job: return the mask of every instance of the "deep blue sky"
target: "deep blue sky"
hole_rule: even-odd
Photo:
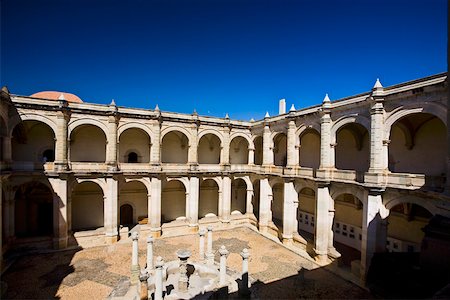
[[[75,1],[65,0],[41,1],[1,0],[1,85],[7,85],[12,93],[26,95],[45,90],[67,91],[76,94],[86,102],[107,104],[114,98],[119,106],[153,108],[158,103],[161,110],[191,113],[195,108],[199,114],[223,117],[227,111],[232,119],[261,119],[267,109],[271,115],[277,114],[279,98],[286,98],[288,109],[293,102],[298,109],[320,103],[327,92],[332,100],[370,90],[378,76],[385,86],[447,71],[447,0],[414,0],[274,1],[169,0],[159,1]]]

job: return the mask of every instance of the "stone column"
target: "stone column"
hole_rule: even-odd
[[[187,273],[187,261],[192,253],[188,250],[177,250],[177,255],[180,261],[179,270],[179,272],[178,291],[182,293],[187,293],[188,291],[188,285],[189,285]]]
[[[268,123],[265,123],[263,133],[263,160],[262,164],[267,166],[272,165],[273,165],[274,160],[273,147],[273,142],[271,136],[271,131]]]
[[[66,107],[66,109],[57,112],[57,117],[56,121],[57,125],[56,139],[55,148],[55,160],[54,165],[56,171],[60,171],[67,170],[68,156],[67,158],[68,150],[67,144],[68,136],[68,123],[70,116]],[[59,100],[61,104],[61,102],[65,102],[64,106],[67,106],[67,102],[63,100]]]
[[[197,231],[198,225],[198,221],[199,199],[199,178],[197,177],[191,177],[189,182],[190,186],[189,201],[189,227],[193,230]]]
[[[148,238],[147,236],[147,265],[146,269],[149,274],[153,269],[153,244],[154,240],[153,237],[149,236]]]
[[[371,115],[370,150],[370,162],[369,173],[378,173],[383,171],[387,169],[387,160],[385,163],[384,159],[385,155],[383,154],[383,150],[387,150],[387,148],[383,146],[384,132],[383,128],[384,123],[383,119],[384,115],[383,99],[377,98],[375,99],[372,105],[371,111]]]
[[[67,193],[68,189],[67,184],[67,180],[58,178],[48,178],[54,192],[53,197],[53,247],[56,249],[62,249],[67,247],[68,239],[67,212]]]
[[[161,179],[152,176],[151,181],[151,194],[150,217],[150,222],[151,232],[154,237],[159,237],[161,234]]]
[[[161,161],[160,161],[161,137],[160,139],[161,133],[161,126],[160,122],[158,122],[154,124],[153,129],[153,139],[151,142],[151,152],[150,163],[153,165],[159,165]]]
[[[246,194],[246,214],[253,214],[253,208],[252,199],[254,195],[254,192],[252,188],[251,189],[247,189]]]
[[[164,262],[161,256],[156,257],[155,270],[156,268],[155,277],[155,285],[154,296],[154,300],[162,300],[163,298],[163,270]]]
[[[188,164],[194,167],[198,165],[198,128],[197,124],[193,124],[190,131],[191,133],[191,138],[189,139],[188,160]]]
[[[367,205],[363,206],[362,238],[361,243],[361,263],[360,276],[362,281],[365,281],[370,265],[373,256],[375,252],[385,252],[386,247],[387,233],[386,221],[382,219],[380,210],[382,207],[382,190],[372,189],[368,191],[367,198]],[[387,218],[387,214],[383,217]]]
[[[221,221],[224,222],[230,222],[231,208],[231,178],[227,176],[224,176],[222,182],[222,217]]]
[[[249,147],[248,150],[248,165],[254,165],[254,160],[255,152],[254,154],[255,149],[251,147]]]
[[[328,245],[329,232],[331,228],[331,225],[329,221],[329,208],[330,200],[329,187],[327,183],[319,183],[317,190],[317,195],[315,215],[315,244],[314,249],[316,256],[316,260],[321,263],[327,262],[328,249],[329,243]]]
[[[230,128],[228,127],[223,130],[223,144],[221,145],[222,149],[221,154],[221,164],[224,165],[229,165],[230,163]]]
[[[131,274],[130,281],[132,285],[137,284],[139,280],[139,275],[140,271],[138,255],[138,238],[139,238],[138,234],[135,230],[131,235],[132,241],[132,249],[131,270]]]
[[[106,237],[106,242],[110,244],[116,242],[118,238],[118,182],[116,178],[112,177],[108,177],[106,180],[106,186],[104,206],[104,217],[105,223],[104,225]]]
[[[293,244],[293,236],[297,226],[296,217],[296,205],[298,202],[298,198],[297,193],[294,186],[294,181],[286,182],[284,184],[283,222],[283,231],[282,235],[284,244]]]
[[[268,178],[265,178],[260,180],[260,197],[259,226],[261,231],[266,231],[270,221],[272,220],[271,204],[272,198],[272,193]]]
[[[199,258],[202,263],[205,259],[205,251],[204,247],[205,241],[205,236],[206,232],[205,229],[202,229],[198,231],[199,237]]]
[[[106,159],[106,163],[108,166],[108,170],[111,171],[116,171],[117,169],[117,142],[118,144],[117,137],[117,124],[118,120],[115,114],[108,117],[108,135],[107,140]]]
[[[332,145],[331,128],[332,122],[330,114],[331,112],[331,104],[330,100],[327,94],[324,100],[323,100],[321,116],[320,123],[321,121],[321,142],[320,165],[319,169],[323,171],[321,175],[319,171],[320,176],[327,178],[332,174],[329,174],[330,170],[334,168],[334,145]]]
[[[213,241],[212,234],[213,227],[211,225],[207,227],[207,245],[206,260],[208,265],[213,265],[214,263],[214,254],[212,249],[212,245]]]
[[[299,154],[296,150],[296,137],[295,133],[296,131],[296,126],[295,121],[296,120],[290,119],[288,124],[287,137],[287,167],[294,167],[298,165],[299,158]]]
[[[242,252],[240,254],[242,258],[242,265],[241,286],[239,290],[239,294],[245,296],[249,294],[251,294],[250,293],[249,289],[251,285],[250,284],[248,270],[248,265],[249,253],[248,249],[244,248]]]
[[[220,261],[219,278],[219,282],[220,286],[224,286],[227,285],[226,274],[226,264],[227,256],[229,253],[230,252],[226,249],[224,245],[223,244],[219,250],[220,256]]]
[[[67,226],[68,234],[70,235],[72,232],[72,198],[70,194],[68,194],[67,197]],[[71,191],[71,188],[68,188],[68,191]]]

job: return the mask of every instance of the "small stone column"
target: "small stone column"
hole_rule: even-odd
[[[273,152],[273,142],[271,136],[271,131],[268,123],[265,123],[263,133],[263,160],[262,164],[266,166],[274,165],[273,164],[274,157]]]
[[[206,232],[205,229],[200,229],[198,233],[199,235],[199,257],[200,261],[204,261],[205,259],[205,251],[204,247],[205,241],[205,236]]]
[[[250,293],[249,288],[250,288],[250,284],[248,270],[248,266],[249,252],[247,248],[244,248],[242,252],[240,254],[242,258],[242,264],[241,287],[239,290],[239,294],[244,295],[244,296],[249,294]]]
[[[177,255],[180,260],[179,272],[180,272],[178,284],[178,291],[182,293],[187,293],[188,291],[188,285],[189,285],[187,273],[187,261],[191,255],[191,252],[188,250],[179,250],[178,252],[177,250]]]
[[[324,99],[322,105],[321,117],[320,121],[321,125],[321,134],[320,165],[319,169],[325,171],[319,174],[323,177],[328,177],[329,175],[328,173],[330,169],[334,168],[334,149],[332,143],[332,139],[331,132],[332,122],[330,114],[331,112],[331,102],[327,94]]]
[[[147,236],[147,267],[146,269],[149,274],[152,269],[153,271],[153,244],[154,240],[153,237],[149,236],[148,238]]]
[[[219,282],[220,286],[224,286],[227,284],[226,275],[226,264],[227,256],[229,253],[229,252],[225,247],[223,244],[219,250],[220,256],[220,265]]]
[[[160,141],[161,129],[161,124],[158,122],[154,124],[153,129],[154,135],[151,146],[151,151],[150,163],[153,165],[159,165],[160,163],[160,149],[161,145]]]
[[[209,265],[213,265],[214,263],[214,254],[212,250],[212,240],[213,242],[212,233],[213,228],[211,225],[207,227],[208,232],[207,237],[207,249],[206,256],[207,264]]]
[[[294,119],[290,119],[288,124],[287,135],[287,167],[293,167],[298,165],[298,151],[296,151],[296,134],[295,136],[296,126],[295,121]]]
[[[147,271],[145,269],[141,271],[139,278],[141,284],[140,293],[140,299],[143,300],[148,300],[148,281],[149,275]]]
[[[138,262],[138,239],[139,237],[137,232],[133,232],[132,235],[132,251],[131,272],[131,279],[130,277],[131,284],[137,284],[139,279],[140,268]]]
[[[161,256],[156,257],[155,270],[156,268],[155,277],[155,283],[154,296],[154,300],[162,300],[163,298],[163,268],[164,262]]]
[[[107,139],[106,158],[106,163],[109,171],[116,171],[117,169],[117,127],[118,121],[117,112],[117,108],[113,101],[110,107],[111,107],[113,111],[112,115],[108,117],[108,135]]]
[[[57,126],[56,138],[55,149],[55,160],[54,165],[56,171],[62,171],[67,169],[67,163],[68,163],[67,159],[68,147],[67,148],[68,121],[70,118],[70,114],[67,107],[68,107],[67,101],[63,100],[59,100],[60,106],[61,111],[57,111],[57,120],[56,118]]]

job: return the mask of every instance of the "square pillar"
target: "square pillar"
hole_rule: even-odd
[[[227,176],[224,176],[222,180],[222,216],[221,221],[224,222],[230,222],[231,208],[231,178]]]
[[[161,143],[160,139],[161,133],[161,128],[159,120],[152,128],[153,128],[153,138],[151,141],[150,162],[153,165],[159,165],[161,161],[160,160],[160,153]]]
[[[271,131],[268,123],[265,123],[264,129],[263,132],[263,159],[262,164],[267,166],[269,165],[273,165],[274,160],[273,149],[273,142],[271,136]]]
[[[194,165],[194,166],[198,165],[198,128],[196,124],[193,124],[190,131],[191,133],[191,137],[189,140],[188,159],[188,164],[190,165]]]
[[[289,167],[293,167],[298,166],[299,162],[299,153],[296,149],[296,137],[295,133],[296,131],[296,127],[295,120],[291,119],[289,121],[287,133],[287,166]]]
[[[57,117],[56,121],[57,125],[56,139],[55,148],[55,161],[54,163],[56,171],[67,170],[68,156],[68,148],[67,144],[68,138],[68,120],[71,118],[67,110],[62,111],[57,111]],[[67,106],[67,101],[59,100],[65,106]]]
[[[330,224],[329,213],[330,205],[330,201],[329,186],[325,183],[320,183],[317,189],[317,193],[315,217],[315,242],[314,249],[316,256],[316,261],[323,263],[327,262],[328,258],[329,238],[329,233],[331,229],[332,224]]]
[[[228,127],[223,130],[223,142],[221,146],[221,154],[220,163],[223,165],[229,165],[230,163],[229,151],[230,145],[230,140],[229,138],[230,134],[230,130]]]
[[[268,178],[265,178],[260,180],[260,195],[259,226],[261,231],[267,231],[269,223],[272,219],[271,205],[272,199],[272,191],[269,182]]]
[[[293,244],[293,236],[295,231],[296,233],[297,221],[296,217],[298,202],[298,198],[297,193],[294,186],[294,182],[290,181],[284,183],[284,192],[283,215],[283,231],[282,235],[283,239],[283,243],[288,244]]]
[[[154,237],[159,237],[161,234],[161,194],[162,190],[161,185],[161,179],[152,176],[151,181],[151,188],[150,195],[151,193],[150,202],[151,202],[149,207],[150,211],[149,212],[151,232]]]
[[[110,244],[116,242],[118,238],[118,182],[116,178],[112,177],[108,177],[106,180],[106,186],[104,206],[104,225],[106,238],[106,242]]]
[[[67,221],[68,217],[67,204],[67,194],[68,189],[67,180],[58,178],[48,178],[54,192],[53,195],[53,247],[56,249],[62,249],[67,247],[68,239],[68,226]]]
[[[116,115],[112,115],[108,117],[108,134],[107,138],[106,157],[106,163],[108,166],[108,170],[111,171],[116,171],[117,169],[117,143],[118,145],[117,136],[117,123],[118,121]]]
[[[198,221],[199,199],[199,178],[197,177],[191,177],[189,182],[190,186],[189,199],[188,203],[189,217],[189,226],[194,228],[195,231],[198,227]]]

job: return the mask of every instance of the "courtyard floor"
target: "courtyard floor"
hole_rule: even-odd
[[[130,275],[131,247],[131,239],[125,239],[113,245],[40,254],[26,255],[18,258],[2,276],[2,281],[6,283],[5,299],[105,299],[118,284]],[[216,252],[216,260],[218,260],[218,248],[223,244],[230,252],[227,261],[228,267],[235,271],[241,270],[242,259],[239,254],[243,248],[248,248],[250,253],[249,266],[250,277],[256,281],[252,287],[253,298],[266,299],[296,299],[300,298],[319,299],[361,299],[374,298],[367,291],[317,265],[310,260],[296,254],[246,227],[242,227],[225,231],[214,231],[213,236],[213,248]],[[193,251],[192,259],[198,259],[198,234],[177,237],[163,237],[155,240],[154,249],[155,256],[162,256],[165,262],[177,259],[175,251],[184,248]],[[139,247],[139,258],[141,268],[145,266],[146,245],[145,238],[140,238]]]

